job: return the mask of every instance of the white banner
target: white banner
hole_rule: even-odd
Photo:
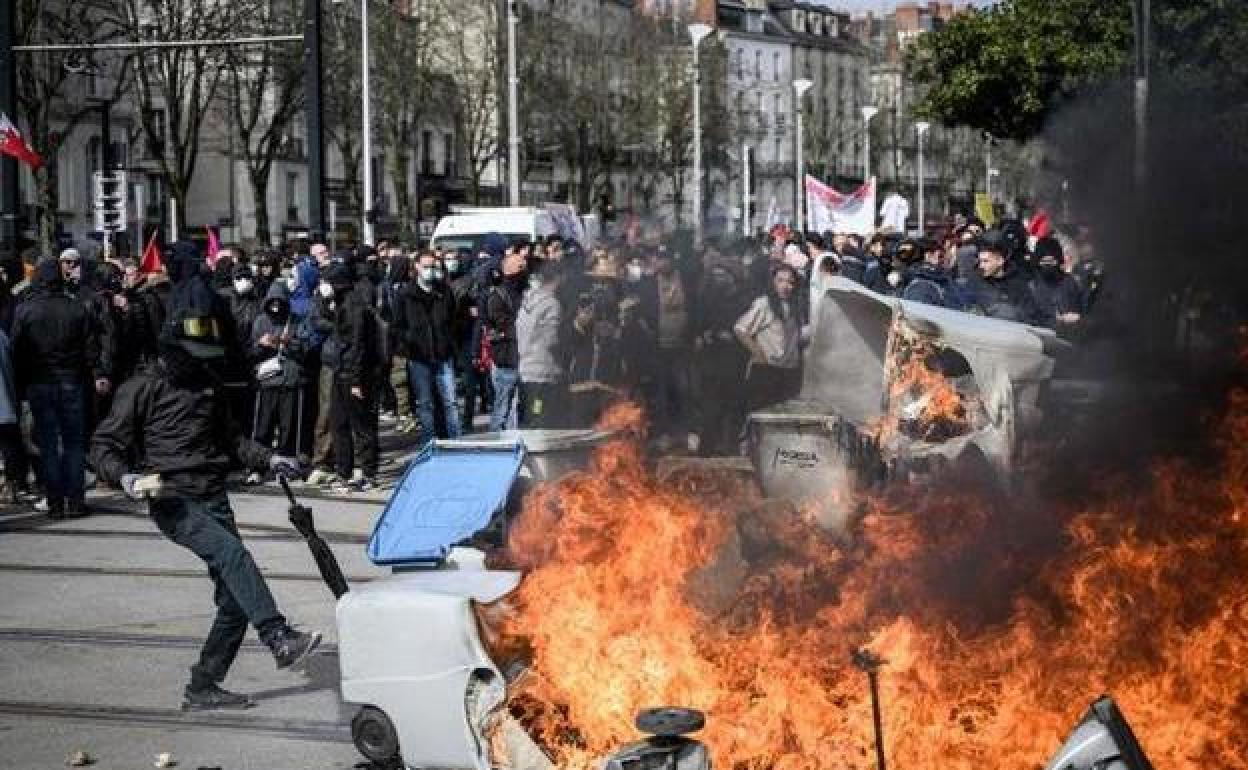
[[[874,177],[851,194],[843,194],[808,174],[805,179],[807,214],[807,230],[818,233],[829,232],[870,236],[875,230],[876,182]]]

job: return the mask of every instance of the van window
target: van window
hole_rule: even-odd
[[[433,246],[449,251],[467,250],[474,254],[480,253],[482,244],[487,234],[460,234],[458,235],[446,235],[437,237],[433,242]],[[508,241],[509,245],[530,242],[531,236],[526,233],[506,233],[502,234]]]

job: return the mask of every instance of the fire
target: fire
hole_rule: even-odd
[[[885,442],[900,433],[922,440],[939,441],[970,432],[972,425],[972,403],[940,369],[944,351],[914,332],[899,320],[894,326],[885,365],[888,376],[888,409],[880,424],[873,431]]]
[[[862,647],[885,660],[878,673],[885,749],[890,768],[1041,768],[1091,701],[1106,691],[1116,696],[1158,770],[1248,769],[1248,425],[1248,391],[1237,391],[1217,432],[1215,459],[1159,461],[1145,479],[1106,479],[1094,499],[1076,506],[980,491],[960,481],[897,490],[871,501],[851,544],[839,543],[785,504],[761,500],[742,484],[693,473],[660,485],[648,474],[636,444],[621,440],[601,450],[591,471],[534,491],[513,530],[508,557],[527,574],[503,616],[496,656],[528,661],[528,671],[511,685],[509,708],[561,768],[583,768],[636,736],[631,718],[643,706],[678,705],[703,709],[709,718],[698,738],[709,745],[718,767],[740,770],[865,770],[876,765],[868,678],[850,659]]]

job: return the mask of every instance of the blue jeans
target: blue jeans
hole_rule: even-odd
[[[231,506],[225,493],[204,498],[162,498],[150,501],[150,516],[164,535],[173,542],[189,550],[205,562],[214,586],[214,597],[217,613],[197,663],[191,667],[191,689],[200,690],[224,680],[243,642],[249,622],[261,632],[285,623],[284,617],[279,613],[266,581],[240,538]]]
[[[489,431],[494,432],[517,428],[517,418],[514,405],[519,377],[518,369],[494,366],[491,371],[491,379],[494,390],[494,406],[490,418]]]
[[[40,452],[40,465],[50,507],[59,507],[65,500],[80,503],[85,496],[86,398],[84,385],[80,383],[57,383],[53,384],[32,384],[26,390],[32,413],[34,441]]]
[[[448,360],[432,364],[412,360],[408,361],[408,381],[419,402],[417,412],[420,424],[419,443],[423,445],[434,437],[435,413],[435,386],[445,422],[447,438],[458,438],[461,434],[461,429],[455,387],[455,372],[452,360]]]

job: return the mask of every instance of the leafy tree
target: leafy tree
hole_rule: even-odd
[[[909,53],[907,65],[912,78],[928,89],[917,113],[948,124],[970,125],[1002,138],[1027,139],[1040,131],[1052,110],[1087,85],[1122,71],[1129,59],[1132,36],[1130,0],[1007,0],[983,11],[960,14],[941,29],[921,37]]]

